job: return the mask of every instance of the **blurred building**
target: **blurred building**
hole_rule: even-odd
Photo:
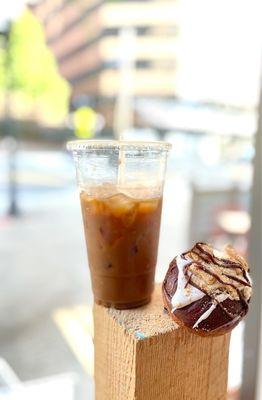
[[[47,42],[57,59],[61,73],[70,83],[72,87],[74,99],[82,99],[84,94],[88,96],[91,102],[106,118],[108,128],[112,126],[116,99],[122,96],[122,103],[126,97],[139,98],[174,98],[176,85],[176,53],[178,30],[178,12],[176,0],[127,1],[67,0],[42,0],[34,6],[34,12],[44,25]]]

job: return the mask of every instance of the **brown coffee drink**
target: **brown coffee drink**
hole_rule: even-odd
[[[87,192],[82,191],[80,195],[89,263],[91,273],[94,296],[96,302],[105,306],[113,306],[120,309],[137,307],[149,302],[153,290],[155,269],[157,258],[162,202],[162,198],[151,195],[147,192],[139,191],[139,195],[127,195],[111,188],[108,192],[104,189],[100,191],[95,189]]]

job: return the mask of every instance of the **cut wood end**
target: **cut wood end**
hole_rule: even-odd
[[[128,310],[117,310],[113,308],[107,309],[99,305],[95,305],[95,311],[97,308],[101,312],[101,308],[109,315],[132,337],[137,340],[141,340],[169,332],[178,329],[178,325],[172,321],[172,320],[165,312],[162,298],[161,285],[157,284],[150,303],[142,307]]]

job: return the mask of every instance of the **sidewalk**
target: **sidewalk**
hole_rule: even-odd
[[[0,356],[6,359],[21,380],[30,380],[67,372],[75,372],[79,375],[82,382],[80,389],[81,395],[76,399],[91,398],[90,393],[92,389],[91,378],[85,375],[80,365],[60,333],[52,318],[52,312],[58,308],[90,303],[92,298],[83,240],[80,212],[77,202],[73,203],[68,202],[61,207],[57,207],[46,212],[36,212],[30,215],[25,215],[15,220],[5,220],[0,226],[0,252],[1,256],[0,265],[1,286],[0,297]]]

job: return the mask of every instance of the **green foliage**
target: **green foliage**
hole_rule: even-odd
[[[5,51],[0,45],[0,90],[4,88],[5,84],[5,66],[6,56]]]
[[[55,60],[53,55],[46,44],[43,30],[41,25],[32,13],[27,8],[19,19],[12,24],[9,37],[9,42],[6,57],[6,65],[5,84],[7,89],[14,92],[21,92],[35,100],[42,98],[45,106],[49,103],[51,109],[61,115],[67,113],[67,106],[69,95],[69,87],[67,83],[59,74]],[[1,53],[0,55],[0,87],[1,85]]]

